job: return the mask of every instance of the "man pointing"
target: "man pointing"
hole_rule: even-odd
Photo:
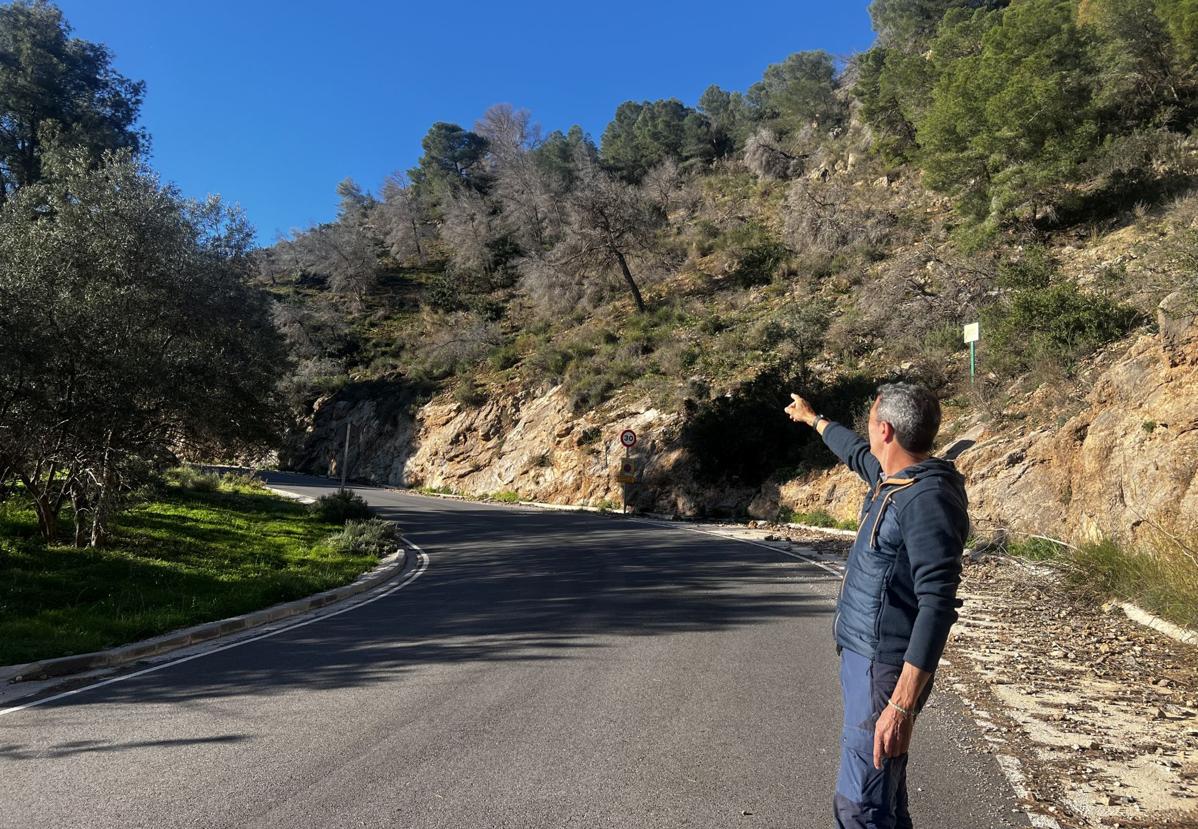
[[[932,680],[960,603],[956,598],[961,569],[961,557],[969,526],[963,478],[951,463],[929,456],[940,424],[940,404],[928,390],[909,383],[897,383],[880,386],[870,412],[867,443],[849,429],[816,413],[810,404],[796,393],[785,411],[794,420],[815,428],[829,448],[870,486],[862,507],[858,535],[849,555],[836,609],[833,632],[841,660],[840,676],[844,707],[840,770],[834,800],[836,826],[845,829],[897,829],[911,826],[906,785],[907,754],[916,718],[931,692]]]

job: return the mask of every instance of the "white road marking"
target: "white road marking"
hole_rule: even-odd
[[[341,609],[240,641],[157,665],[132,673],[112,678],[83,687],[20,705],[0,710],[0,716],[14,713],[95,689],[121,682],[137,677],[245,645],[340,615],[367,605],[392,594],[412,583],[428,569],[429,557],[420,547],[409,541],[407,544],[417,552],[419,567],[398,584],[374,596]]]
[[[1030,801],[1034,799],[1027,787],[1025,777],[1018,759],[1012,756],[996,753],[994,756],[1000,768],[1003,772],[1017,797],[1024,801]],[[1060,829],[1060,824],[1053,818],[1024,808],[1024,812],[1033,826],[1039,829]]]

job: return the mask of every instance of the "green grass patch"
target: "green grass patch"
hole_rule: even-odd
[[[1022,559],[1039,562],[1067,560],[1071,552],[1069,547],[1046,538],[1030,536],[1026,538],[1008,540],[1005,548],[1007,553]]]
[[[1032,538],[1010,542],[1005,546],[1009,554],[1059,567],[1064,574],[1066,584],[1075,591],[1099,600],[1114,599],[1129,601],[1154,614],[1186,627],[1198,628],[1198,563],[1194,561],[1193,546],[1171,538],[1163,537],[1157,544],[1136,548],[1128,547],[1108,539],[1071,548],[1045,539]]]
[[[418,493],[429,495],[459,495],[453,488],[446,486],[433,487],[429,486],[420,486],[415,488]]]
[[[492,500],[504,503],[518,503],[521,499],[519,493],[509,490],[506,490],[497,492],[490,496]]]
[[[338,554],[324,539],[340,527],[320,521],[304,506],[242,483],[224,482],[209,492],[206,479],[197,490],[169,483],[155,499],[122,513],[109,545],[97,550],[43,544],[37,537],[34,514],[14,499],[0,505],[0,664],[11,664],[100,650],[199,623],[225,618],[348,583],[377,562],[375,556]]]
[[[791,508],[783,506],[779,510],[777,518],[778,523],[793,523],[825,528],[831,528],[854,531],[858,528],[856,520],[840,520],[823,510],[809,511],[796,511]]]

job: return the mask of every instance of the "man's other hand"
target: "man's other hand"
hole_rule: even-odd
[[[880,714],[876,723],[873,756],[874,767],[881,770],[884,759],[901,756],[908,751],[913,731],[913,719],[887,704]]]
[[[814,425],[817,415],[814,409],[804,398],[797,394],[791,393],[792,401],[784,410],[787,415],[795,422],[803,422],[810,426]]]

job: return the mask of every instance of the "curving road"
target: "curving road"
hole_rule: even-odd
[[[366,606],[276,635],[0,717],[0,826],[7,827],[621,827],[829,827],[840,712],[830,625],[836,581],[824,570],[753,545],[620,519],[424,498],[380,489],[358,489],[383,516],[397,520],[429,557],[427,570],[404,588]],[[993,759],[962,747],[973,733],[952,695],[940,693],[919,723],[911,768],[916,825],[946,829],[1028,825]],[[335,486],[322,479],[275,473],[271,484],[311,495]]]

